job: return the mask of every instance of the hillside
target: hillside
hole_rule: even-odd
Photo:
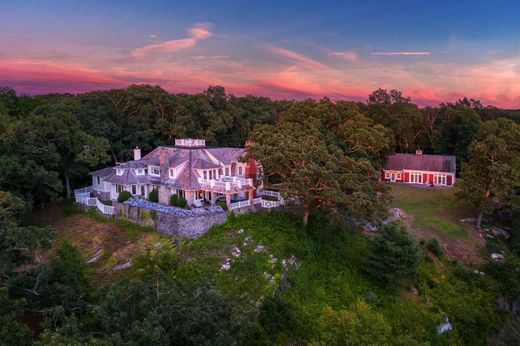
[[[65,215],[57,205],[49,211],[34,214],[40,222],[50,222],[58,232],[58,240],[67,240],[80,248],[86,261],[102,253],[95,263],[90,264],[91,274],[100,284],[118,277],[138,277],[152,266],[161,267],[181,285],[190,285],[196,282],[205,282],[220,292],[231,302],[232,318],[236,326],[243,326],[243,341],[254,337],[259,343],[278,344],[294,341],[308,342],[319,339],[327,329],[323,315],[326,308],[353,313],[361,300],[392,329],[387,339],[393,343],[408,344],[427,341],[432,344],[484,344],[487,336],[497,325],[499,319],[494,306],[494,281],[489,277],[472,274],[475,265],[452,261],[460,255],[463,247],[473,260],[478,252],[477,235],[472,234],[469,228],[456,220],[464,213],[452,204],[451,192],[447,190],[431,191],[398,186],[393,189],[394,204],[409,213],[408,220],[419,239],[438,238],[447,254],[438,259],[430,253],[421,262],[419,276],[403,289],[395,292],[368,277],[363,271],[370,241],[357,230],[313,225],[306,231],[299,222],[287,216],[275,213],[243,215],[231,218],[223,225],[211,229],[208,233],[196,240],[176,242],[157,233],[119,222],[103,220],[96,216],[83,214]],[[444,321],[447,316],[455,329],[445,334],[437,334],[436,326]],[[115,265],[129,262],[133,263],[128,269],[114,270]],[[432,202],[431,208],[420,200]]]

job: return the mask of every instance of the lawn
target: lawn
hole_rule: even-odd
[[[391,184],[393,201],[392,205],[405,211],[409,216],[407,221],[419,239],[429,240],[434,237],[440,241],[444,251],[453,259],[474,261],[478,262],[480,258],[479,250],[483,243],[483,239],[471,224],[461,222],[461,219],[475,216],[457,202],[453,194],[454,189],[436,189],[411,186],[407,185]]]

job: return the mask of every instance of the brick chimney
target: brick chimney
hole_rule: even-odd
[[[136,148],[134,150],[134,160],[137,161],[141,159],[141,150],[140,148],[136,146]]]
[[[422,150],[416,150],[415,152],[416,156],[418,156],[422,155]]]

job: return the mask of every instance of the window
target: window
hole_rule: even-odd
[[[243,175],[242,174],[242,166],[239,166],[239,176]]]
[[[229,167],[226,167],[225,170],[225,175],[228,176],[230,175],[229,171]]]
[[[177,190],[177,195],[181,197],[185,198],[185,191],[183,190]]]
[[[385,171],[385,179],[390,179],[390,173],[387,171]]]
[[[169,174],[170,178],[175,178],[175,169],[171,168],[169,170]]]
[[[123,169],[116,169],[116,174],[119,176],[123,175],[124,171]]]
[[[207,179],[207,171],[203,171],[203,175],[204,179]]]
[[[400,172],[396,174],[396,178],[397,180],[401,180],[401,172]]]
[[[213,175],[214,179],[218,179],[217,178],[216,170],[213,170]]]
[[[145,196],[145,186],[143,185],[141,185],[141,195],[144,196]]]
[[[132,193],[134,196],[137,192],[136,189],[137,189],[136,185],[132,185]]]
[[[446,175],[444,174],[435,174],[434,177],[434,184],[437,185],[446,185]]]
[[[116,185],[116,192],[119,193],[120,193],[124,190],[122,185]]]
[[[212,172],[210,169],[209,174],[209,178],[210,180],[213,179]]]
[[[97,180],[97,184],[100,185],[100,178],[98,175]]]
[[[422,183],[422,173],[416,172],[411,172],[410,175],[410,181],[413,183]]]
[[[144,169],[136,169],[136,175],[144,175]]]
[[[159,176],[160,174],[160,168],[157,166],[150,166],[150,175],[154,175]]]

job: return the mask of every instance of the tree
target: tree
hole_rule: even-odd
[[[440,154],[451,155],[455,155],[458,162],[463,162],[467,160],[467,148],[477,133],[481,122],[480,117],[472,108],[459,106],[457,107],[448,107],[440,111],[444,113],[443,118],[438,127],[434,132],[433,137],[433,142],[435,151]]]
[[[30,259],[39,257],[39,249],[49,247],[49,241],[53,234],[52,230],[48,228],[41,228],[33,226],[26,226],[22,224],[21,220],[26,208],[24,201],[8,192],[0,191],[0,285],[11,276],[15,267],[22,265],[29,261]]]
[[[484,214],[489,213],[501,206],[516,211],[520,209],[520,126],[511,120],[503,118],[498,119],[484,122],[468,149],[468,162],[463,164],[460,178],[457,184],[456,195],[460,201],[478,211],[478,215],[475,227],[480,228]]]
[[[283,182],[283,192],[287,199],[300,208],[303,215],[303,223],[307,224],[309,216],[324,212],[358,218],[368,218],[384,210],[385,198],[385,187],[378,182],[379,172],[374,166],[377,157],[388,144],[385,130],[380,126],[374,126],[371,120],[359,114],[355,108],[345,104],[335,105],[326,98],[317,103],[310,100],[292,105],[282,116],[280,122],[275,126],[265,125],[257,127],[252,134],[254,145],[248,147],[249,156],[260,161],[266,174],[280,177]]]
[[[372,239],[366,270],[373,277],[393,286],[397,286],[405,279],[412,278],[417,272],[421,256],[421,251],[415,239],[406,231],[406,227],[401,223],[393,223],[384,226],[380,235]]]

